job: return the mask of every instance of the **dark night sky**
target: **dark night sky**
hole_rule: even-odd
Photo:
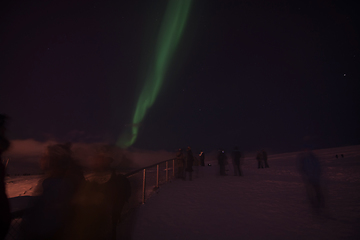
[[[221,147],[229,149],[237,145],[244,150],[269,149],[274,152],[301,150],[304,138],[309,138],[315,148],[360,144],[360,93],[360,44],[358,8],[354,1],[220,1],[193,1],[185,31],[166,75],[165,82],[155,103],[142,122],[135,148],[155,150],[172,150],[190,145],[197,149],[208,151]],[[136,102],[150,62],[167,1],[134,1],[77,1],[53,3],[49,1],[8,1],[1,10],[0,41],[1,65],[0,112],[8,115],[11,119],[7,133],[11,139],[22,139],[33,138],[42,142],[50,138],[61,141],[114,142],[131,121]]]

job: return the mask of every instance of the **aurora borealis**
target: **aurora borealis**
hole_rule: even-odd
[[[145,82],[137,102],[131,126],[131,132],[124,132],[118,140],[117,144],[124,148],[131,146],[136,140],[138,134],[138,130],[141,122],[144,118],[149,108],[153,105],[160,90],[166,74],[167,68],[176,49],[184,29],[191,4],[191,0],[184,0],[180,1],[176,0],[171,0],[168,4],[162,23],[158,37],[154,59],[151,63],[152,64],[150,72]]]
[[[151,1],[37,1],[11,0],[4,3],[0,9],[2,20],[0,24],[0,62],[0,113],[9,116],[8,137],[13,140],[32,139],[38,141],[105,143],[129,146],[129,151],[138,149],[175,151],[190,145],[195,151],[209,152],[220,147],[231,149],[236,145],[245,151],[257,151],[262,148],[271,149],[275,152],[301,151],[304,139],[312,139],[315,149],[360,144],[359,109],[360,74],[359,17],[356,4],[345,1],[276,1],[199,1],[169,0]]]

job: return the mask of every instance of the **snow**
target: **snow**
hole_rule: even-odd
[[[323,184],[326,200],[326,207],[322,213],[315,215],[308,203],[303,182],[295,167],[295,160],[297,153],[289,153],[269,155],[268,161],[271,168],[265,169],[258,169],[254,154],[246,156],[242,168],[244,176],[233,176],[233,170],[230,163],[227,167],[228,176],[218,176],[218,168],[215,159],[208,157],[205,161],[213,166],[199,167],[198,177],[194,171],[193,181],[173,180],[169,183],[161,186],[144,204],[137,207],[135,211],[127,217],[119,227],[119,234],[135,240],[140,239],[275,239],[360,239],[360,192],[360,146],[347,147],[318,150],[314,151],[320,159],[324,170],[323,179]],[[23,208],[41,175],[28,176],[6,177],[6,187],[13,211]],[[154,186],[152,181],[148,183],[149,192]],[[140,173],[134,182],[139,182]],[[334,158],[337,153],[339,158]],[[343,159],[340,154],[345,154]]]
[[[5,180],[7,194],[8,198],[11,198],[21,196],[31,196],[34,189],[42,175],[31,175],[29,176],[22,176],[6,177]]]
[[[219,177],[216,162],[212,162],[213,167],[200,167],[199,177],[190,181],[176,180],[169,184],[165,185],[143,205],[138,208],[133,226],[132,236],[134,240],[141,239],[266,239],[360,239],[360,150],[359,146],[344,148],[320,150],[315,152],[321,160],[324,170],[323,183],[326,199],[326,207],[321,214],[314,214],[308,203],[303,182],[295,167],[296,153],[292,153],[269,156],[270,169],[257,169],[255,157],[247,157],[243,166],[244,177],[233,176],[232,165],[227,166],[229,176]],[[341,158],[339,154],[344,154],[346,158]],[[335,154],[339,155],[339,159],[335,159]]]

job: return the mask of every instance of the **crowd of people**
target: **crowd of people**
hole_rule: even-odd
[[[241,152],[236,146],[232,152],[232,163],[234,171],[234,176],[243,176],[241,168],[242,162],[244,158],[243,154]],[[226,172],[225,167],[228,163],[227,156],[224,149],[220,149],[217,157],[220,173],[220,175],[224,176],[227,175]],[[268,162],[267,159],[267,154],[265,150],[262,150],[257,154],[256,159],[258,162],[258,168],[264,168],[265,164],[265,168],[269,168]]]
[[[192,151],[190,147],[188,147],[186,151],[186,156],[184,156],[183,150],[180,148],[176,154],[176,156],[177,176],[176,177],[181,179],[186,180],[186,176],[189,175],[189,179],[191,182],[192,178],[192,175],[194,171],[193,167],[195,166],[197,171],[198,169],[199,163],[198,158],[194,157]],[[204,154],[202,151],[202,156],[200,156],[202,162],[204,162]]]
[[[305,147],[303,152],[298,155],[296,162],[298,170],[302,177],[305,185],[306,191],[309,201],[315,212],[319,212],[324,206],[324,197],[321,185],[321,167],[320,162],[316,155],[311,151],[311,147]],[[181,147],[176,154],[177,178],[186,180],[186,175],[189,174],[189,179],[192,180],[192,174],[194,165],[198,171],[198,166],[205,166],[205,153],[201,150],[199,155],[199,159],[193,156],[191,148],[189,146],[186,151],[186,155],[185,156]],[[234,176],[243,176],[241,168],[244,157],[238,147],[235,147],[231,155],[234,172]],[[219,149],[217,156],[217,161],[219,168],[219,175],[224,176],[228,175],[226,172],[226,165],[229,164],[227,156],[224,149]],[[255,158],[257,161],[257,169],[265,168],[269,168],[268,155],[265,150],[261,150],[257,154]]]
[[[205,166],[205,153],[201,150],[199,154],[199,157],[195,157],[192,152],[191,147],[187,147],[185,154],[183,149],[179,148],[176,154],[176,159],[175,157],[176,163],[177,173],[176,177],[182,179],[186,180],[186,176],[189,175],[189,180],[192,180],[192,172],[198,172],[198,166]],[[242,160],[244,157],[238,147],[235,147],[232,153],[232,161],[234,172],[234,176],[242,176],[242,169],[241,171]],[[219,167],[219,175],[223,176],[227,175],[225,166],[228,165],[228,159],[224,149],[220,149],[218,152],[217,159]],[[269,168],[266,151],[262,150],[257,154],[256,158],[258,162],[258,168]],[[195,167],[195,170],[192,168]]]

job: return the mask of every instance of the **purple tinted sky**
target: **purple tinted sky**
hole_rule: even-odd
[[[197,149],[211,150],[220,147],[230,149],[236,145],[245,150],[268,148],[274,151],[292,151],[302,148],[304,137],[308,137],[316,148],[360,144],[359,85],[359,8],[350,1],[220,1],[194,1],[184,35],[169,69],[160,95],[142,123],[137,141],[133,147],[155,150],[160,149],[172,150],[190,145]],[[109,1],[62,1],[58,3],[25,1],[8,1],[1,10],[0,48],[1,64],[0,112],[11,116],[8,135],[13,139],[33,138],[39,140],[53,138],[63,141],[107,141],[114,142],[131,121],[136,101],[152,57],[158,31],[167,1],[123,1],[114,4]]]

